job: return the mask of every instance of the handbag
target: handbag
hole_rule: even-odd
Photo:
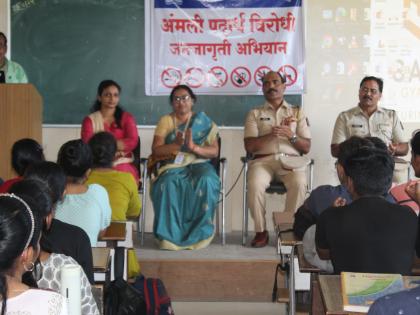
[[[105,289],[104,300],[104,315],[147,315],[146,303],[143,295],[133,286],[123,279],[123,275],[124,261],[120,261],[124,256],[119,252],[124,251],[124,247],[115,247],[114,264],[114,268],[115,280],[108,284]]]

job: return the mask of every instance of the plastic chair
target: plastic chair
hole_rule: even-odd
[[[248,233],[248,217],[247,194],[248,189],[247,185],[247,181],[248,165],[250,160],[252,160],[251,155],[248,154],[246,157],[240,157],[241,160],[244,165],[243,188],[243,205],[242,228],[242,245],[245,246],[246,244]],[[287,190],[283,183],[280,181],[273,180],[270,184],[268,188],[266,189],[266,193],[271,194],[283,194],[287,193]],[[313,169],[314,161],[312,158],[308,166],[307,177],[307,193],[311,193],[313,186]]]

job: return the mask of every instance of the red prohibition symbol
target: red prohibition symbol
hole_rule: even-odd
[[[208,72],[208,84],[213,87],[218,88],[222,87],[227,83],[228,77],[227,71],[222,67],[220,66],[213,66]]]
[[[289,65],[282,65],[284,66],[280,67],[278,71],[284,75],[286,79],[286,83],[285,84],[286,86],[290,86],[294,84],[297,80],[297,71],[293,66]]]
[[[257,68],[254,74],[254,79],[255,83],[259,86],[262,86],[262,80],[265,74],[273,70],[267,66],[259,66],[261,67]]]
[[[185,74],[185,83],[192,88],[197,88],[201,87],[204,82],[205,78],[205,74],[201,68],[193,67],[188,69],[187,70]]]
[[[168,67],[162,71],[161,76],[161,81],[164,86],[168,88],[172,88],[180,84],[182,79],[182,75],[180,70],[176,68],[172,67]]]
[[[239,88],[243,88],[250,84],[251,78],[251,72],[245,67],[240,66],[236,68],[231,72],[231,80],[233,85]]]

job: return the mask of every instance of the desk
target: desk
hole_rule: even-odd
[[[126,237],[126,223],[124,222],[111,222],[111,223],[106,230],[104,234],[100,238],[99,236],[99,241],[105,241],[110,247],[114,247],[118,246],[116,245],[118,241],[124,241]]]
[[[94,277],[95,281],[103,281],[108,282],[110,278],[110,264],[111,250],[110,248],[102,247],[93,247],[92,250],[93,263]],[[101,275],[103,274],[104,276]]]
[[[126,222],[117,222],[113,221],[108,227],[103,236],[99,237],[99,241],[105,241],[108,247],[112,248],[111,253],[111,280],[115,279],[114,278],[114,253],[119,241],[125,241],[126,237]],[[120,252],[123,256],[118,256],[119,261],[123,261],[125,266],[123,274],[123,278],[127,280],[127,269],[126,267],[127,263],[126,254],[126,250]],[[97,245],[100,246],[100,244]]]
[[[341,283],[341,279],[339,275],[319,275],[319,282],[323,304],[323,314],[334,315],[353,314],[361,314],[365,315],[367,313],[357,313],[345,311],[343,309],[343,305]],[[413,280],[420,280],[420,277],[404,276],[404,284],[407,286],[408,283]]]
[[[296,311],[295,290],[295,272],[294,268],[295,246],[302,242],[296,238],[293,231],[283,232],[292,229],[293,213],[277,212],[273,212],[273,221],[277,234],[277,252],[280,256],[280,263],[285,271],[286,286],[289,292],[288,315],[294,315]]]

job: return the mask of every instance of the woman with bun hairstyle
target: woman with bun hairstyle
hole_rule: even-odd
[[[67,180],[66,185],[66,193],[61,203],[57,204],[55,218],[61,221],[78,226],[84,230],[89,236],[90,242],[93,247],[97,245],[98,236],[109,226],[111,219],[111,208],[107,191],[101,185],[95,184],[86,185],[85,182],[92,166],[92,154],[89,145],[79,139],[69,141],[62,145],[59,151],[57,162],[61,167],[66,175]]]
[[[112,211],[112,221],[126,221],[127,217],[140,215],[141,205],[136,183],[133,178],[126,173],[113,169],[112,164],[113,158],[117,149],[117,144],[113,135],[107,132],[99,132],[92,137],[89,142],[93,157],[93,166],[86,182],[88,185],[96,183],[104,187],[108,193]]]
[[[0,194],[0,304],[0,315],[25,314],[29,315],[41,314],[68,315],[66,299],[58,293],[51,291],[32,288],[22,282],[22,278],[25,273],[34,269],[34,264],[38,257],[39,253],[39,242],[42,218],[33,210],[33,204],[29,205],[29,203],[22,198],[14,194]]]
[[[120,98],[121,88],[119,84],[112,80],[104,80],[98,85],[96,100],[91,109],[91,114],[83,119],[81,131],[81,138],[87,144],[94,134],[104,131],[111,133],[115,137],[116,141],[117,147],[112,163],[113,168],[120,171],[132,173],[137,184],[139,181],[139,175],[136,167],[133,163],[135,159],[132,151],[135,149],[138,143],[138,135],[137,126],[133,115],[125,111],[119,103]]]
[[[89,142],[93,156],[93,166],[86,182],[89,185],[95,183],[104,187],[108,193],[112,211],[112,221],[126,221],[127,217],[140,215],[141,205],[136,183],[131,175],[127,173],[118,171],[112,168],[112,162],[117,146],[116,141],[113,135],[107,132],[99,132],[92,137]],[[128,274],[129,278],[133,277],[139,274],[140,269],[136,255],[134,250],[128,250]],[[132,231],[127,228],[126,237],[126,246],[132,248]]]

